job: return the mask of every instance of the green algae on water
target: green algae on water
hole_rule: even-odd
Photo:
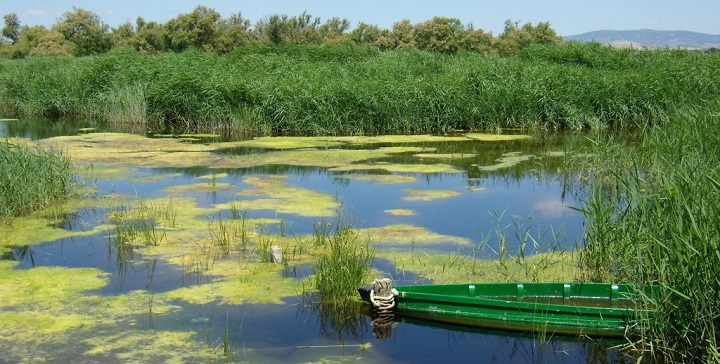
[[[564,282],[576,280],[580,274],[577,263],[571,254],[563,252],[536,254],[520,257],[510,257],[506,259],[480,259],[457,252],[439,252],[428,250],[423,248],[410,251],[398,250],[399,249],[377,251],[377,257],[389,260],[395,265],[396,269],[412,272],[425,279],[430,279],[437,284],[470,282],[474,281],[491,282],[535,281],[552,282]]]
[[[501,155],[503,156],[495,161],[499,162],[494,165],[481,166],[477,166],[478,170],[489,172],[512,167],[522,162],[530,160],[536,157],[533,155],[523,155],[522,152],[512,152]]]
[[[390,215],[397,216],[412,216],[416,214],[413,210],[405,209],[388,209],[390,210],[385,210],[384,212]]]
[[[415,154],[415,158],[416,157],[423,159],[437,159],[452,160],[468,158],[473,158],[477,156],[477,154],[471,153],[421,153],[419,154]]]
[[[474,140],[491,142],[498,141],[509,141],[526,139],[530,139],[532,137],[528,135],[509,135],[497,134],[475,133],[464,134],[469,138]]]
[[[412,183],[417,181],[417,177],[392,174],[367,174],[354,173],[350,174],[345,174],[337,176],[334,178],[343,179],[355,180],[368,181],[373,182],[379,184],[391,184],[408,183]]]
[[[435,233],[425,228],[407,224],[395,224],[382,227],[357,229],[362,234],[367,234],[370,240],[374,244],[400,244],[404,245],[417,244],[427,245],[438,244],[444,244],[448,243],[464,245],[470,244],[470,240],[465,238]]]
[[[438,173],[461,173],[462,171],[453,166],[444,164],[402,164],[380,163],[375,164],[350,164],[343,166],[333,168],[329,168],[330,171],[341,172],[376,170],[382,170],[390,172],[405,173],[425,173],[429,174]]]
[[[340,204],[335,200],[334,196],[307,189],[289,186],[286,180],[287,176],[270,175],[268,176],[250,176],[245,178],[243,182],[258,187],[256,188],[235,192],[238,196],[252,198],[250,199],[236,200],[226,204],[220,204],[215,207],[222,209],[233,209],[241,211],[260,210],[272,210],[282,213],[295,214],[308,217],[331,217],[336,215]]]
[[[406,189],[403,191],[407,194],[403,199],[407,201],[428,201],[453,197],[458,196],[463,194],[459,192],[454,190],[446,190],[414,189]]]

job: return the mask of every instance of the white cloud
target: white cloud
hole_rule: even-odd
[[[48,15],[42,10],[38,9],[31,9],[27,11],[27,14],[30,16],[38,16],[40,17]]]

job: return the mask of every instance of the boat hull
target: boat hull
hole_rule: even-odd
[[[509,330],[542,332],[550,335],[629,336],[640,321],[653,319],[655,310],[640,307],[639,295],[652,295],[657,290],[654,286],[645,288],[641,291],[629,286],[593,283],[506,283],[490,284],[475,284],[398,286],[397,291],[395,312],[401,315],[452,324]],[[361,292],[361,297],[368,302],[369,293]]]

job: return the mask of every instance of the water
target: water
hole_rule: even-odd
[[[209,275],[188,273],[191,267],[173,264],[161,255],[145,254],[142,247],[118,248],[107,232],[54,240],[39,244],[15,247],[1,258],[19,262],[15,270],[28,270],[40,267],[87,267],[111,274],[107,285],[84,293],[105,298],[145,293],[139,313],[128,314],[129,326],[115,325],[109,331],[101,324],[97,330],[79,334],[119,341],[112,333],[192,332],[192,342],[216,356],[204,361],[301,362],[318,360],[407,363],[450,361],[461,362],[515,362],[578,363],[622,360],[619,351],[608,348],[618,342],[520,334],[440,325],[401,318],[386,326],[374,327],[365,307],[341,308],[324,307],[310,296],[295,295],[283,298],[284,304],[225,304],[217,301],[195,304],[173,299],[171,313],[159,312],[153,306],[153,297],[181,289],[201,286],[220,278]],[[448,163],[461,173],[394,173],[417,179],[392,185],[347,177],[345,172],[334,172],[326,168],[277,165],[239,169],[175,168],[147,168],[130,166],[131,177],[99,179],[93,181],[98,198],[118,194],[148,198],[164,197],[168,188],[199,182],[197,177],[213,173],[225,173],[211,183],[233,185],[229,190],[197,191],[182,194],[196,199],[197,208],[208,208],[238,199],[236,192],[253,188],[244,179],[250,176],[285,175],[287,185],[334,196],[357,228],[374,228],[397,224],[408,224],[468,242],[463,245],[441,239],[430,244],[378,243],[376,251],[421,251],[425,254],[466,254],[470,251],[495,259],[500,248],[497,231],[507,233],[506,248],[512,254],[534,254],[560,250],[572,250],[582,239],[582,215],[569,207],[580,204],[569,177],[561,173],[563,158],[552,154],[583,144],[580,136],[556,135],[526,141],[413,143],[406,145],[437,149],[437,153],[473,153],[477,157],[449,160],[428,160],[407,152],[372,161],[386,163]],[[103,352],[90,338],[76,340],[84,344],[69,345],[60,338],[49,341],[38,340],[16,344],[33,348],[26,352],[11,349],[7,341],[0,341],[11,362],[43,352],[55,353],[45,359],[50,362],[136,359],[142,361],[162,361],[177,347],[167,344],[149,352],[136,350],[146,344],[137,340],[132,351],[119,343]],[[58,135],[75,135],[81,127],[107,128],[87,120],[65,120],[54,123],[43,119],[0,122],[0,135],[38,140]],[[269,210],[249,210],[248,218],[282,219],[283,224],[266,226],[267,233],[300,236],[312,233],[318,218]],[[109,208],[81,208],[65,217],[59,227],[71,231],[89,231],[108,223]],[[375,269],[408,281],[426,283],[433,280],[396,265],[390,256],[382,256],[375,260]],[[514,166],[489,172],[478,169],[516,151],[538,157]],[[409,189],[455,191],[455,196],[424,201],[407,199]],[[314,273],[311,263],[286,266],[279,275],[298,281]],[[231,211],[224,210],[209,219],[231,219]],[[412,215],[390,215],[387,210],[412,210]],[[181,361],[197,361],[190,354],[180,357]],[[223,153],[248,153],[243,148]],[[375,149],[388,145],[362,146]]]

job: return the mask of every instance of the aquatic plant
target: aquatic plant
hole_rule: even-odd
[[[554,129],[617,128],[664,123],[675,113],[691,109],[714,109],[720,90],[720,60],[713,54],[681,50],[619,50],[594,44],[568,42],[558,47],[535,45],[510,58],[467,52],[450,55],[411,49],[384,51],[361,46],[337,46],[280,45],[272,47],[243,47],[221,56],[194,50],[178,53],[153,55],[118,49],[99,56],[76,58],[37,57],[23,60],[0,60],[0,97],[5,107],[22,114],[69,115],[93,115],[143,124],[231,133],[306,135],[410,134],[450,132],[456,130],[494,130],[513,127]]]
[[[671,361],[686,362],[717,362],[720,358],[720,279],[720,175],[716,167],[720,162],[720,139],[716,131],[720,128],[719,114],[692,113],[672,121],[667,127],[648,130],[641,146],[636,149],[620,148],[617,141],[600,141],[590,180],[594,183],[582,208],[587,221],[585,245],[581,257],[587,279],[639,283],[657,282],[663,289],[660,297],[649,297],[660,309],[660,325],[648,324],[641,341],[632,345],[639,349],[652,351],[652,355],[662,355]]]
[[[0,142],[0,179],[0,223],[13,216],[25,215],[35,210],[47,207],[66,198],[79,186],[75,178],[74,168],[69,158],[58,150],[47,150],[28,146],[23,143],[18,143],[6,139]]]
[[[334,226],[334,231],[325,228],[315,229],[315,241],[313,245],[322,249],[315,263],[315,274],[314,284],[322,301],[341,303],[350,301],[356,294],[356,289],[368,282],[371,264],[374,258],[374,250],[370,246],[369,238],[364,238],[358,231],[353,229],[348,223],[338,219]]]

